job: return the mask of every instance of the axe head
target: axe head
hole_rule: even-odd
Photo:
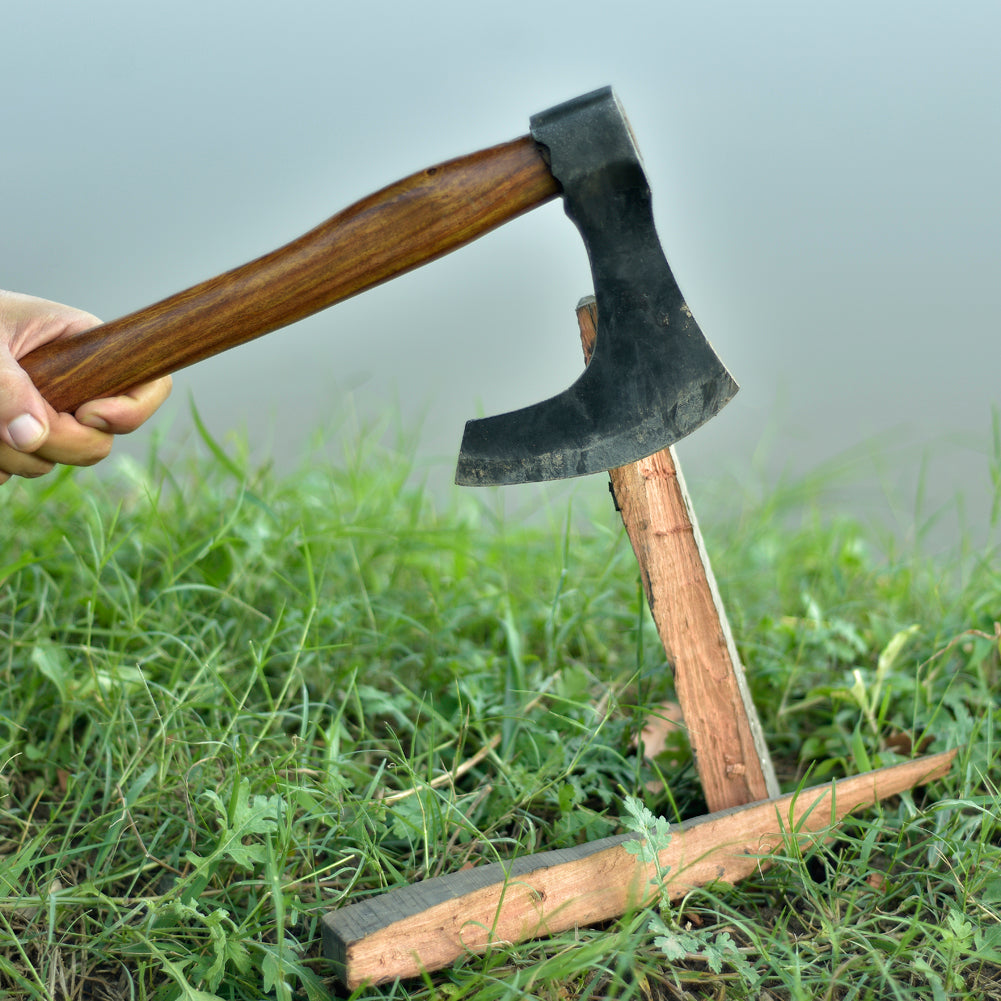
[[[586,370],[569,389],[545,401],[519,410],[466,423],[455,482],[462,485],[496,485],[566,478],[600,472],[641,459],[678,441],[716,414],[735,394],[738,387],[709,344],[686,305],[660,245],[654,226],[649,188],[629,125],[611,88],[604,88],[532,117],[531,134],[544,151],[555,179],[562,185],[565,210],[582,234],[591,264],[598,317],[596,346]]]

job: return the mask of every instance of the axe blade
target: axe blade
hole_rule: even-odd
[[[739,389],[703,334],[684,301],[662,249],[654,225],[649,188],[629,125],[611,88],[604,88],[532,117],[532,137],[547,153],[552,173],[562,186],[565,210],[582,235],[591,265],[598,316],[598,334],[592,359],[580,378],[563,393],[537,404],[504,414],[467,422],[455,473],[459,485],[499,485],[567,478],[600,472],[642,459],[678,441],[714,416]]]

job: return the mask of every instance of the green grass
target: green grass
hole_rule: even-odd
[[[666,760],[644,762],[633,742],[649,708],[671,695],[670,676],[641,599],[634,559],[611,507],[586,500],[530,518],[504,511],[517,495],[468,492],[437,502],[416,485],[408,455],[367,435],[342,464],[318,463],[281,478],[208,439],[202,458],[124,466],[112,477],[67,473],[4,488],[0,594],[0,991],[4,999],[317,999],[338,990],[320,953],[319,919],[325,911],[387,888],[477,863],[578,843],[637,826],[642,806],[673,822],[706,809],[683,737]],[[880,553],[879,541],[850,518],[825,516],[820,493],[804,482],[775,490],[731,519],[703,517],[703,529],[784,788],[899,761],[910,745],[962,749],[950,777],[844,822],[831,842],[802,855],[791,844],[768,872],[737,887],[712,886],[607,925],[470,958],[425,979],[356,991],[355,998],[859,998],[1001,998],[1001,811],[998,807],[1001,583],[996,551],[970,554],[948,566],[913,552]]]

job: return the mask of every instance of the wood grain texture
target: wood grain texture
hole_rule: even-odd
[[[779,791],[770,757],[695,516],[673,448],[665,449],[641,461],[609,471],[614,497],[638,561],[648,604],[674,675],[675,688],[708,807],[716,811],[775,796]],[[592,296],[580,303],[577,314],[585,357],[589,358],[597,333],[597,309]]]
[[[49,343],[20,361],[55,410],[69,413],[88,400],[116,394],[141,382],[173,372],[296,321],[456,249],[510,219],[556,196],[561,191],[531,136],[523,138],[423,170],[360,201],[289,244],[255,260],[134,313],[71,338]]]
[[[671,828],[671,842],[654,863],[626,850],[634,834],[609,838],[572,848],[529,856],[509,863],[495,863],[414,884],[329,913],[322,918],[324,949],[344,984],[352,989],[366,983],[379,984],[442,968],[467,953],[481,953],[493,945],[513,943],[615,918],[653,899],[661,890],[657,872],[667,871],[666,890],[673,901],[694,887],[716,882],[733,884],[768,866],[768,856],[793,838],[804,846],[824,836],[846,814],[947,774],[956,752],[952,750],[763,802],[708,815]]]

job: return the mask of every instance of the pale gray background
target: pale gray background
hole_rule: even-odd
[[[692,310],[743,388],[732,405],[678,449],[693,485],[726,476],[764,490],[782,468],[805,471],[845,453],[859,460],[851,476],[859,495],[908,532],[915,481],[923,475],[934,506],[962,490],[971,527],[979,533],[989,513],[989,452],[998,373],[998,252],[1001,239],[1001,4],[994,2],[594,2],[279,2],[9,0],[4,6],[0,91],[0,185],[3,195],[0,285],[76,304],[110,319],[270,250],[366,194],[421,167],[523,134],[532,113],[607,83],[614,84],[630,116],[648,169],[662,242]],[[445,490],[465,418],[529,403],[564,388],[580,370],[572,307],[590,289],[587,262],[576,231],[554,203],[508,225],[447,259],[178,376],[174,396],[159,424],[184,441],[191,395],[215,435],[244,427],[266,454],[290,466],[348,395],[362,416],[399,406],[408,424],[423,423],[420,456]],[[128,446],[142,455],[151,440],[146,429]],[[579,490],[604,491],[595,477]]]

